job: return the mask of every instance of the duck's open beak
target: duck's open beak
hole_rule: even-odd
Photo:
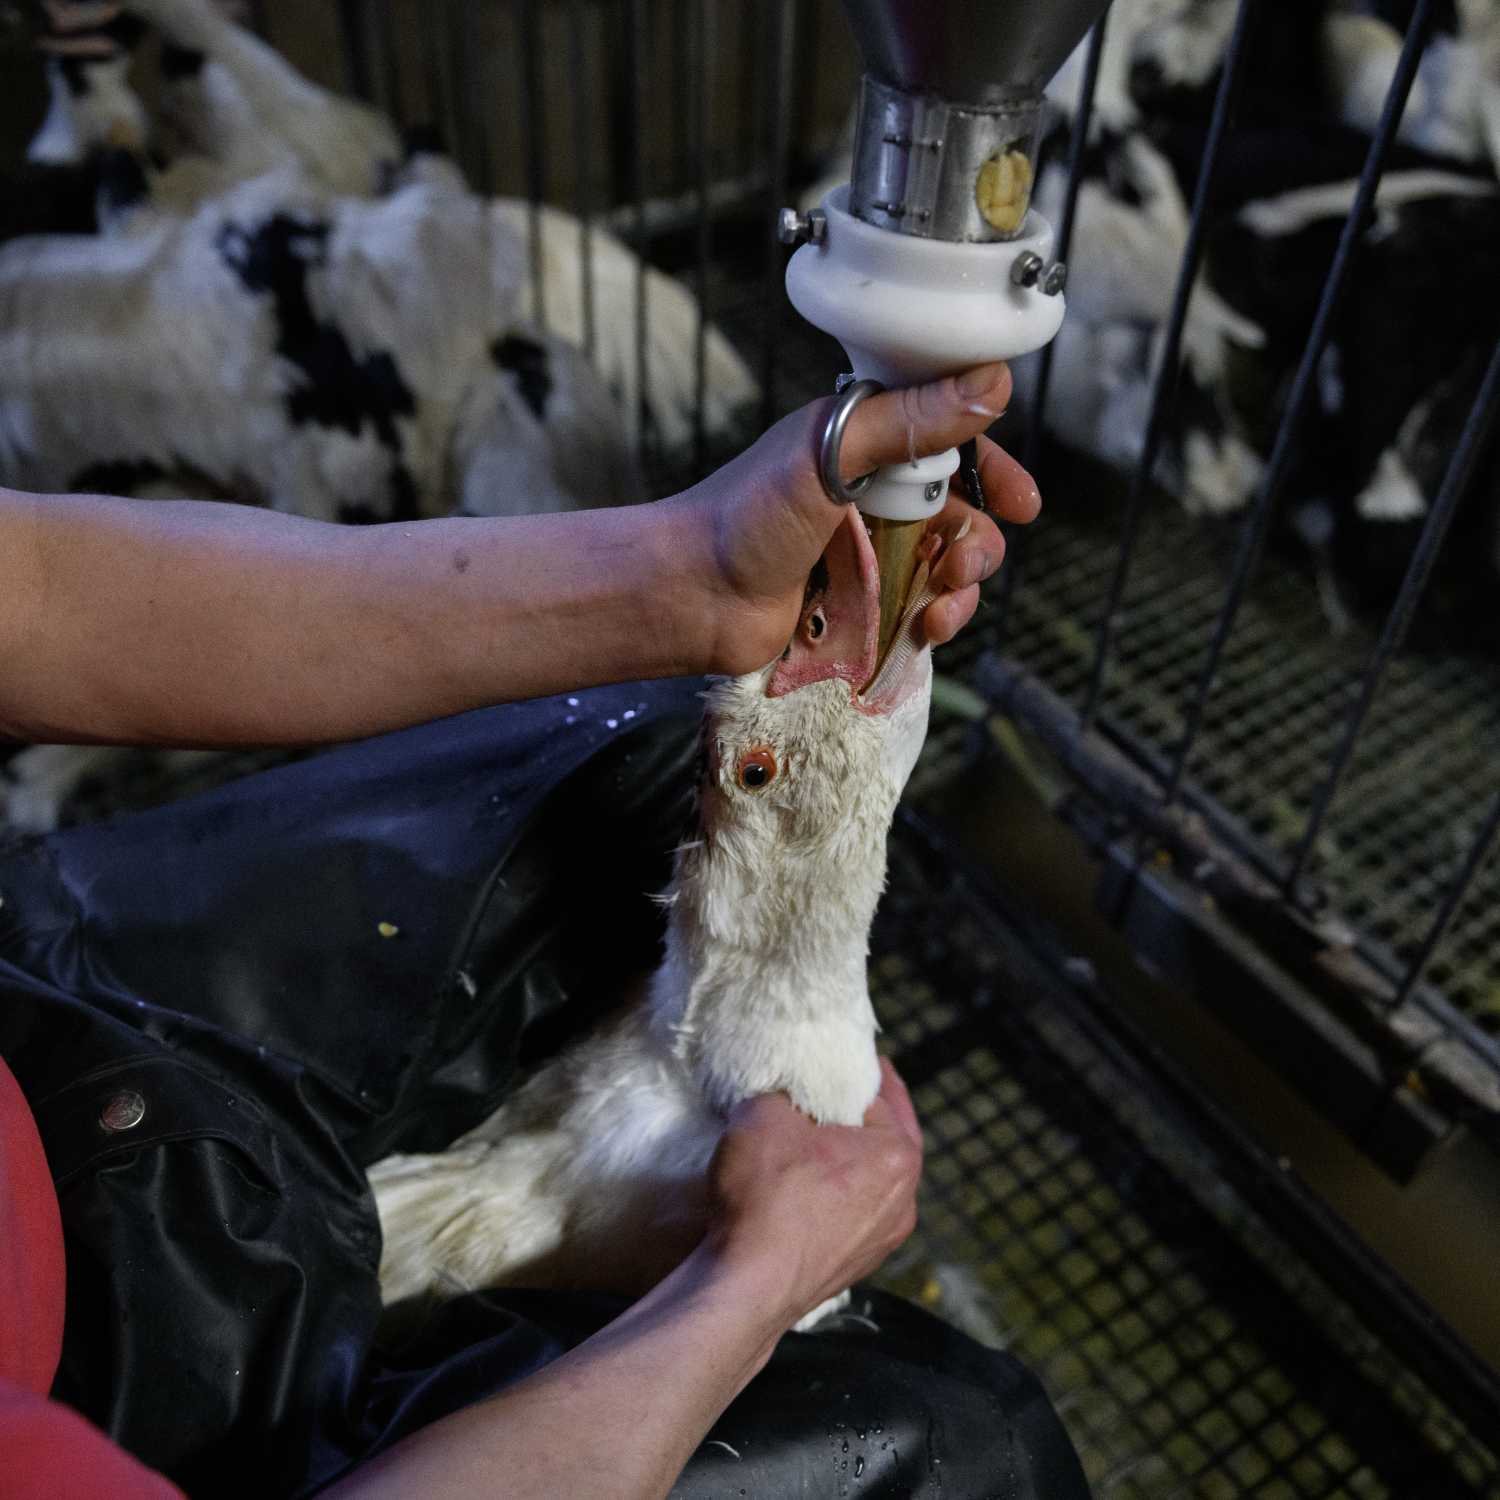
[[[903,618],[884,661],[879,661],[880,581],[877,560],[862,518],[852,504],[813,574],[797,630],[767,683],[766,696],[779,697],[819,681],[840,680],[848,683],[853,707],[870,714],[890,713],[924,682],[929,659],[920,616],[933,595],[925,593],[926,567],[919,568],[919,588],[909,599]]]

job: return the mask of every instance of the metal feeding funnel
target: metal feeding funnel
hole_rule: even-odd
[[[1062,320],[1066,269],[1052,259],[1053,229],[1029,208],[1043,89],[1105,8],[1108,0],[843,0],[867,67],[862,81],[851,182],[805,217],[788,210],[782,220],[783,238],[800,245],[787,270],[790,300],[811,323],[841,341],[861,382],[910,384],[1039,349],[1055,335]],[[918,546],[932,517],[942,511],[960,455],[949,452],[883,468],[863,481],[855,499],[871,531],[880,573],[882,601],[880,660],[887,658],[911,589]],[[837,475],[837,440],[850,407],[837,407],[823,443],[825,471]],[[863,383],[850,389],[849,401],[860,399]]]
[[[950,103],[991,106],[1035,100],[1105,8],[1106,0],[927,0],[843,0],[869,74],[906,92],[932,94]]]
[[[956,241],[983,242],[1013,238],[1022,229],[1029,204],[1042,90],[1106,7],[1105,0],[843,0],[865,63],[850,204],[856,217],[902,234]]]

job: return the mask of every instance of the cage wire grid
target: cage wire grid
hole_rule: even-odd
[[[888,1285],[927,1303],[985,1342],[1012,1350],[1034,1367],[1059,1405],[1100,1500],[1177,1495],[1266,1497],[1500,1495],[1500,1465],[1492,1448],[1453,1413],[1231,1182],[1231,1175],[1145,1072],[1109,1046],[1062,976],[1066,966],[1037,951],[1036,924],[1017,925],[968,876],[928,825],[909,818],[897,832],[892,886],[876,927],[872,988],[890,1049],[909,1080],[930,1142],[921,1223],[905,1254],[884,1274]]]

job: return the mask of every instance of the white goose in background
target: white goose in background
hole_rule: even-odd
[[[761,671],[719,683],[708,696],[698,837],[679,849],[669,892],[665,955],[645,995],[541,1068],[493,1116],[439,1154],[389,1156],[369,1170],[384,1237],[381,1282],[385,1302],[506,1284],[645,1291],[701,1237],[706,1224],[706,1172],[732,1106],[749,1096],[781,1089],[815,1121],[857,1125],[879,1089],[879,1068],[866,973],[869,928],[885,879],[887,834],[897,801],[925,738],[931,679],[930,654],[919,633],[924,594],[907,611],[905,631],[868,690],[857,691],[874,670],[878,609],[877,565],[863,524],[853,507],[825,555],[827,587],[810,598],[787,654]]]

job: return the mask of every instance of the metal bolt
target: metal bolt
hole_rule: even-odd
[[[1055,262],[1046,271],[1041,281],[1041,289],[1047,296],[1055,296],[1061,294],[1066,287],[1068,276],[1068,269],[1065,263]]]
[[[144,1117],[146,1108],[143,1096],[134,1090],[122,1090],[107,1101],[100,1113],[99,1124],[108,1133],[120,1133],[132,1129],[139,1124]]]
[[[1018,256],[1011,269],[1011,280],[1014,285],[1024,288],[1030,288],[1036,286],[1045,268],[1045,262],[1041,256],[1034,251],[1027,250]]]
[[[778,217],[777,236],[781,243],[788,246],[798,246],[809,243],[816,245],[823,243],[827,229],[827,216],[821,209],[815,209],[804,215],[793,208],[788,207],[781,210]]]
[[[936,502],[942,494],[944,487],[943,481],[932,481],[925,486],[924,497],[929,502]]]

